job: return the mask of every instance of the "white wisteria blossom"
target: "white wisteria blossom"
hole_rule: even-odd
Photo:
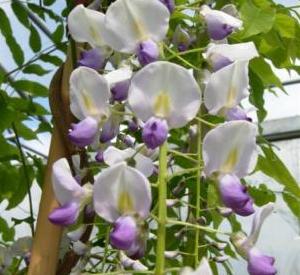
[[[156,44],[164,39],[167,32],[170,14],[167,8],[160,1],[154,0],[140,1],[142,0],[118,0],[110,5],[105,15],[103,36],[108,45],[113,49],[122,53],[137,54],[139,60],[142,65],[144,65],[156,60],[159,54],[159,50]]]
[[[231,121],[220,125],[208,132],[203,141],[203,158],[205,165],[204,171],[209,177],[213,172],[218,172],[224,174],[232,173],[241,178],[245,176],[253,170],[256,164],[258,152],[257,151],[256,139],[257,131],[257,126],[247,121]]]
[[[202,258],[202,259],[199,265],[196,270],[191,269],[193,268],[187,267],[183,268],[180,273],[180,275],[213,275],[213,273],[210,267],[208,260],[206,258]]]
[[[218,178],[220,195],[225,206],[232,209],[236,213],[243,216],[247,216],[254,213],[253,202],[247,191],[246,187],[240,183],[240,178],[245,176],[254,169],[257,159],[257,147],[256,142],[257,126],[247,121],[230,121],[218,126],[214,129],[208,132],[203,141],[203,149],[204,171],[207,176],[210,176],[216,174]]]
[[[132,110],[138,118],[145,122],[143,130],[143,139],[145,143],[149,148],[154,149],[165,141],[168,133],[168,129],[183,127],[197,115],[201,102],[201,91],[195,79],[190,71],[178,65],[169,62],[160,61],[147,65],[133,76],[129,90],[128,98],[128,102]]]
[[[204,17],[205,21],[207,25],[207,30],[210,37],[211,38],[215,40],[221,40],[225,38],[229,35],[234,31],[242,28],[243,23],[241,20],[222,11],[212,9],[208,6],[204,4],[201,8],[201,12],[200,12]]]
[[[213,71],[217,71],[230,64],[236,61],[248,61],[256,57],[258,57],[258,53],[254,43],[252,42],[244,42],[246,43],[230,44],[213,44],[215,43],[210,44],[206,53],[205,52],[205,56],[208,61],[211,65],[213,69]]]
[[[73,39],[77,42],[85,42],[89,43],[91,47],[96,48],[96,47],[101,48],[106,45],[106,42],[104,41],[102,33],[103,31],[105,15],[103,13],[87,8],[86,8],[81,4],[75,7],[70,13],[68,17],[68,26],[69,32]]]
[[[147,230],[145,226],[144,221],[150,213],[151,199],[151,192],[150,183],[144,175],[136,169],[127,165],[126,162],[119,162],[105,169],[97,176],[94,186],[94,207],[97,214],[107,221],[114,224],[113,229],[110,234],[110,242],[114,247],[125,251],[126,255],[133,259],[141,258],[144,254],[145,250],[147,235]]]
[[[52,211],[49,216],[49,220],[54,223],[60,225],[66,226],[74,223],[83,207],[88,204],[92,201],[92,186],[89,182],[83,186],[80,185],[73,176],[69,165],[67,159],[62,158],[53,163],[52,174],[52,185],[55,196],[60,205],[60,206]]]

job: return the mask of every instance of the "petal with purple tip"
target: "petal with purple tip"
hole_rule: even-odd
[[[278,272],[274,266],[275,259],[272,257],[263,254],[258,250],[256,248],[252,248],[249,252],[248,257],[248,271],[250,275],[274,275]]]
[[[70,202],[65,204],[60,207],[54,209],[50,214],[48,218],[54,224],[63,226],[67,226],[72,224],[75,223],[79,213],[79,206],[78,204],[74,202]]]

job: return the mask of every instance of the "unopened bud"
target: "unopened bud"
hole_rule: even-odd
[[[229,258],[229,256],[225,255],[221,255],[223,256],[215,256],[213,259],[215,262],[222,263],[228,260]]]
[[[179,200],[177,199],[167,199],[166,202],[167,207],[172,207],[176,205],[178,202],[179,204]]]
[[[165,258],[169,259],[173,259],[177,257],[179,255],[178,251],[165,251],[164,254]]]
[[[205,217],[203,216],[202,216],[197,219],[197,223],[200,225],[206,225],[207,223],[207,221]]]
[[[179,196],[181,192],[185,189],[186,185],[186,182],[184,181],[180,181],[182,182],[179,182],[177,186],[172,190],[173,195],[177,197]]]
[[[221,207],[217,207],[217,210],[219,214],[225,217],[226,217],[230,216],[233,212],[231,208]]]
[[[217,242],[213,242],[210,244],[219,250],[224,250],[227,245],[227,243]]]

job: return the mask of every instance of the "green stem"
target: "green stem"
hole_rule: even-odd
[[[166,204],[167,194],[167,154],[168,148],[166,141],[160,148],[159,159],[159,167],[158,190],[158,225],[157,236],[156,259],[156,268],[155,275],[164,275],[165,258],[164,254],[165,250],[166,227],[167,217],[167,208]]]
[[[202,122],[198,121],[197,130],[197,159],[198,163],[197,164],[198,168],[196,182],[196,204],[195,219],[198,220],[200,213],[201,209],[200,205],[201,187],[201,173],[202,155],[201,136],[202,138],[201,129],[201,123]],[[195,234],[195,244],[194,248],[195,260],[195,267],[196,269],[199,263],[199,246],[200,234],[200,230],[201,229],[197,228]]]
[[[30,187],[31,187],[29,175],[28,173],[26,161],[22,147],[20,142],[18,133],[14,123],[12,123],[12,128],[14,132],[17,146],[20,154],[21,161],[23,166],[25,179],[27,187],[27,191],[29,203],[30,213],[31,220],[30,223],[30,227],[32,236],[34,236],[34,215],[33,208],[32,197]]]

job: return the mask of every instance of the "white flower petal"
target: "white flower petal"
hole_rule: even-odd
[[[197,269],[194,271],[189,267],[185,267],[180,273],[180,275],[213,275],[213,273],[208,262],[206,258],[202,258],[202,259]]]
[[[257,147],[256,142],[257,126],[247,121],[231,121],[223,124],[208,132],[203,141],[203,158],[205,165],[204,169],[207,176],[209,176],[214,172],[218,172],[222,174],[228,174],[232,173],[241,178],[241,177],[245,176],[254,169],[257,159]]]
[[[153,116],[161,117],[167,120],[169,128],[178,128],[183,126],[195,117],[199,109],[201,101],[201,92],[199,87],[191,72],[180,66],[169,62],[159,61],[150,64],[146,66],[133,76],[129,90],[128,102],[133,111],[141,120],[146,121]]]
[[[259,209],[258,212],[256,212],[254,217],[253,220],[251,231],[246,241],[247,242],[250,244],[255,245],[255,244],[257,241],[262,225],[266,218],[273,212],[274,208],[274,203],[268,203]]]
[[[105,75],[104,76],[108,83],[110,87],[114,86],[115,84],[123,81],[128,80],[131,78],[133,73],[130,67],[128,66],[124,67],[122,67],[109,73]]]
[[[210,114],[216,114],[224,108],[227,109],[233,108],[239,104],[241,100],[245,98],[249,95],[248,86],[249,79],[248,74],[248,61],[237,61],[225,67],[212,74],[211,75],[206,87],[204,95],[204,103]]]
[[[71,35],[74,40],[78,42],[87,42],[93,47],[100,47],[106,45],[102,37],[102,30],[104,26],[104,21],[105,15],[97,11],[86,8],[82,5],[78,5],[71,11],[68,17],[68,28]]]
[[[118,0],[109,6],[105,16],[105,31],[103,34],[104,38],[108,45],[115,50],[126,53],[134,53],[139,43],[145,40],[150,39],[156,42],[161,41],[166,35],[168,28],[169,17],[170,15],[168,10],[160,1],[154,0],[149,0],[145,1],[141,0]]]
[[[142,218],[146,218],[149,214],[151,203],[151,195],[150,184],[146,177],[136,169],[128,166],[125,162],[121,162],[102,171],[97,178],[94,185],[94,205],[96,213],[101,217],[110,222],[114,222],[120,215],[137,213]]]
[[[107,117],[109,112],[109,106],[108,102],[110,95],[109,85],[104,77],[99,74],[94,70],[86,67],[79,67],[72,72],[70,79],[70,107],[73,114],[80,120],[82,120],[87,117],[90,116],[94,118],[99,121],[103,118],[103,116]]]
[[[252,42],[245,42],[247,43],[229,44],[212,44],[209,48],[206,54],[209,59],[209,55],[217,54],[225,57],[232,61],[248,61],[258,56],[260,56],[259,55],[256,48],[254,43]]]
[[[226,24],[235,28],[239,29],[242,27],[243,23],[241,20],[226,13],[222,11],[216,10],[210,8],[206,5],[204,5],[201,7],[201,11],[200,13],[204,16],[213,16],[217,18],[225,24]]]
[[[61,205],[73,201],[79,201],[85,193],[83,189],[77,182],[72,175],[68,162],[66,158],[61,158],[54,163],[52,169],[52,182],[53,188],[56,198]]]
[[[153,172],[154,168],[154,167],[153,163],[151,159],[139,153],[136,153],[136,150],[132,149],[133,148],[128,148],[124,150],[121,150],[113,146],[109,146],[103,153],[104,162],[110,166],[126,160],[127,159],[133,156],[136,163],[136,164],[135,168],[145,175],[147,177],[151,176]]]

